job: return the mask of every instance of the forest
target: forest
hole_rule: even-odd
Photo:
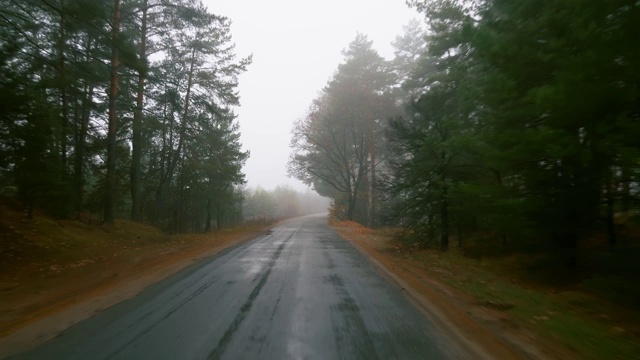
[[[400,225],[408,239],[446,250],[454,238],[461,247],[466,239],[481,237],[498,244],[535,242],[538,246],[551,246],[568,255],[568,266],[574,266],[571,251],[601,233],[611,247],[616,246],[625,221],[638,218],[640,161],[640,26],[640,3],[621,0],[601,2],[578,0],[551,2],[532,1],[414,0],[407,2],[425,17],[408,24],[394,43],[395,57],[389,61],[380,56],[367,36],[360,33],[343,52],[344,58],[331,79],[293,127],[288,173],[312,186],[321,194],[333,199],[331,214],[338,219],[352,220],[371,227]]]
[[[211,13],[200,1],[132,0],[95,1],[91,0],[1,0],[0,6],[0,179],[3,195],[19,198],[31,217],[34,208],[45,209],[50,216],[62,218],[97,212],[101,221],[108,224],[119,218],[149,222],[171,232],[202,231],[235,223],[241,219],[243,173],[241,169],[249,154],[241,149],[239,129],[233,108],[238,105],[238,77],[251,62],[251,58],[236,58],[228,19]]]
[[[450,294],[446,305],[460,306],[506,338],[526,329],[529,334],[562,344],[580,353],[569,355],[552,350],[543,354],[528,354],[527,358],[638,358],[640,289],[634,284],[640,272],[640,20],[640,2],[622,0],[600,1],[576,0],[551,1],[459,0],[408,0],[408,4],[420,13],[420,19],[410,22],[393,42],[394,56],[384,59],[367,36],[360,33],[345,49],[334,74],[293,127],[288,172],[333,200],[330,214],[339,229],[399,275],[404,269],[429,292],[443,283]]]
[[[287,174],[310,187],[305,193],[285,183],[272,189],[249,185],[243,169],[251,153],[241,145],[239,79],[251,70],[253,56],[237,56],[230,19],[200,0],[0,0],[0,292],[0,338],[67,307],[153,274],[158,280],[192,266],[209,266],[201,278],[186,281],[193,285],[210,278],[206,286],[175,292],[186,298],[166,313],[149,311],[180,332],[197,322],[221,333],[211,357],[223,350],[246,317],[246,328],[294,337],[310,329],[309,340],[324,339],[316,329],[332,330],[339,350],[374,350],[382,325],[375,316],[396,319],[398,338],[413,336],[393,305],[385,306],[368,271],[378,267],[409,284],[393,283],[388,297],[425,298],[429,305],[464,333],[477,322],[479,335],[493,337],[512,347],[541,350],[520,354],[528,358],[640,358],[640,288],[633,285],[640,274],[640,3],[636,0],[405,0],[418,14],[393,41],[393,56],[383,56],[369,36],[361,32],[345,41],[342,59],[324,86],[303,101],[306,111],[296,120],[284,115],[304,91],[295,85],[259,84],[277,115],[262,106],[254,117],[270,126],[279,121],[292,121]],[[303,24],[311,3],[264,2],[265,18],[288,29],[270,32],[248,20],[250,30],[275,37],[267,48],[278,59],[261,62],[282,80],[293,77],[295,65],[310,73],[321,72],[310,57],[331,55],[301,51],[292,34],[302,36],[310,28],[329,37],[332,24],[296,29],[288,10]],[[179,327],[170,316],[182,317],[187,303],[207,304]],[[294,324],[298,315],[304,331],[271,331],[272,324]],[[180,344],[192,336],[168,332],[160,337]],[[329,211],[329,223],[320,215],[277,223],[282,219]],[[282,48],[295,48],[300,58],[280,59]],[[264,336],[251,336],[268,350],[279,349]],[[122,347],[136,348],[152,326]],[[271,318],[247,316],[252,311],[270,310]],[[330,314],[311,326],[306,315]],[[276,63],[288,65],[290,73],[273,70]],[[375,323],[376,329],[360,334],[367,322]],[[574,355],[553,351],[556,342]],[[255,131],[273,144],[277,136]],[[323,37],[309,33],[308,44]],[[97,313],[106,308],[91,299]],[[283,317],[273,319],[279,305]]]
[[[506,244],[513,239],[546,239],[570,248],[602,231],[612,247],[617,244],[623,221],[637,217],[640,131],[639,4],[621,0],[599,3],[577,0],[555,3],[455,0],[408,1],[424,18],[410,23],[394,42],[395,56],[391,61],[381,57],[365,34],[359,34],[344,51],[344,62],[293,128],[288,173],[333,200],[331,215],[371,226],[401,226],[409,237],[446,250],[452,237],[461,245],[465,238],[483,234]],[[258,189],[246,191],[242,166],[250,154],[242,150],[235,106],[239,106],[238,79],[253,59],[236,57],[228,18],[213,14],[199,0],[115,0],[107,2],[84,0],[2,0],[0,39],[0,183],[3,195],[20,199],[30,217],[35,207],[61,219],[94,212],[106,224],[123,217],[151,223],[171,232],[205,231],[240,222],[247,210],[250,218],[260,217],[250,203],[270,204]]]

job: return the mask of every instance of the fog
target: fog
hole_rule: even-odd
[[[260,220],[268,220],[281,219],[310,214],[327,213],[330,205],[330,199],[323,197],[308,189],[304,191],[297,191],[288,185],[278,186],[272,190],[266,190],[260,186],[246,189],[243,194],[243,213],[244,219],[249,221]]]
[[[296,190],[305,190],[307,185],[286,176],[286,165],[289,155],[290,132],[293,122],[304,115],[312,100],[325,85],[342,60],[342,52],[359,32],[368,35],[381,55],[391,59],[393,50],[390,44],[396,36],[402,33],[402,28],[410,19],[421,17],[415,10],[408,8],[402,0],[380,0],[373,2],[364,0],[308,2],[289,0],[264,1],[250,0],[204,0],[206,4],[213,13],[229,17],[232,21],[232,33],[238,55],[242,57],[253,54],[253,63],[240,78],[239,91],[242,105],[237,110],[244,149],[250,151],[250,157],[244,168],[249,187],[261,186],[267,189],[273,189],[280,184],[289,184]]]

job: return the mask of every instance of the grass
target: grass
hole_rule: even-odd
[[[0,205],[0,268],[5,274],[9,269],[17,271],[34,264],[67,264],[76,262],[89,257],[100,257],[130,253],[165,247],[184,248],[209,242],[213,243],[228,237],[257,231],[268,224],[241,225],[235,228],[196,234],[179,234],[169,235],[150,225],[124,220],[117,220],[114,225],[100,225],[89,221],[67,220],[56,220],[36,212],[33,219],[27,219],[23,211],[17,211]]]
[[[149,225],[118,219],[114,225],[105,226],[85,220],[55,220],[36,212],[33,219],[27,219],[23,211],[9,208],[0,204],[0,295],[0,337],[7,335],[26,325],[68,306],[111,292],[117,293],[128,285],[146,286],[195,261],[264,231],[269,224],[265,223],[244,225],[229,229],[205,233],[169,235]]]
[[[550,342],[563,345],[582,355],[585,359],[640,359],[640,311],[639,305],[640,290],[634,277],[637,271],[639,257],[631,256],[629,251],[621,251],[619,256],[607,252],[593,251],[586,254],[588,269],[578,276],[568,276],[560,269],[550,268],[542,277],[530,271],[545,263],[539,256],[516,252],[488,257],[477,256],[473,258],[467,257],[464,250],[456,248],[444,253],[436,250],[417,249],[409,244],[394,240],[387,229],[386,234],[377,231],[375,236],[386,236],[386,250],[407,262],[423,269],[436,279],[472,297],[477,305],[501,312],[518,326],[529,329]],[[557,276],[561,278],[572,278],[571,281],[552,279],[545,281],[544,276]]]

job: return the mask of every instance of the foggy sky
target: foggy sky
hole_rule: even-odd
[[[378,52],[389,59],[393,57],[393,49],[390,44],[396,36],[402,33],[402,27],[412,18],[420,18],[415,10],[408,8],[403,0],[337,0],[315,1],[293,0],[203,0],[212,13],[229,17],[232,21],[231,29],[238,56],[244,57],[253,53],[253,62],[239,80],[241,107],[237,109],[243,148],[250,151],[250,157],[243,169],[250,187],[261,186],[266,189],[272,189],[281,184],[289,184],[298,190],[306,189],[305,184],[286,176],[286,165],[289,155],[290,130],[294,121],[304,116],[309,105],[330,78],[343,58],[341,52],[355,37],[358,31],[367,35]]]

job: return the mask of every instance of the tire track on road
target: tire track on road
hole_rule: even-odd
[[[243,305],[241,307],[238,313],[213,350],[208,357],[209,360],[220,359],[225,351],[226,347],[239,327],[246,317],[252,306],[254,301],[257,297],[267,281],[278,259],[286,246],[297,233],[299,229],[297,229],[281,243],[270,259],[266,273],[262,274],[258,283],[254,288]]]

